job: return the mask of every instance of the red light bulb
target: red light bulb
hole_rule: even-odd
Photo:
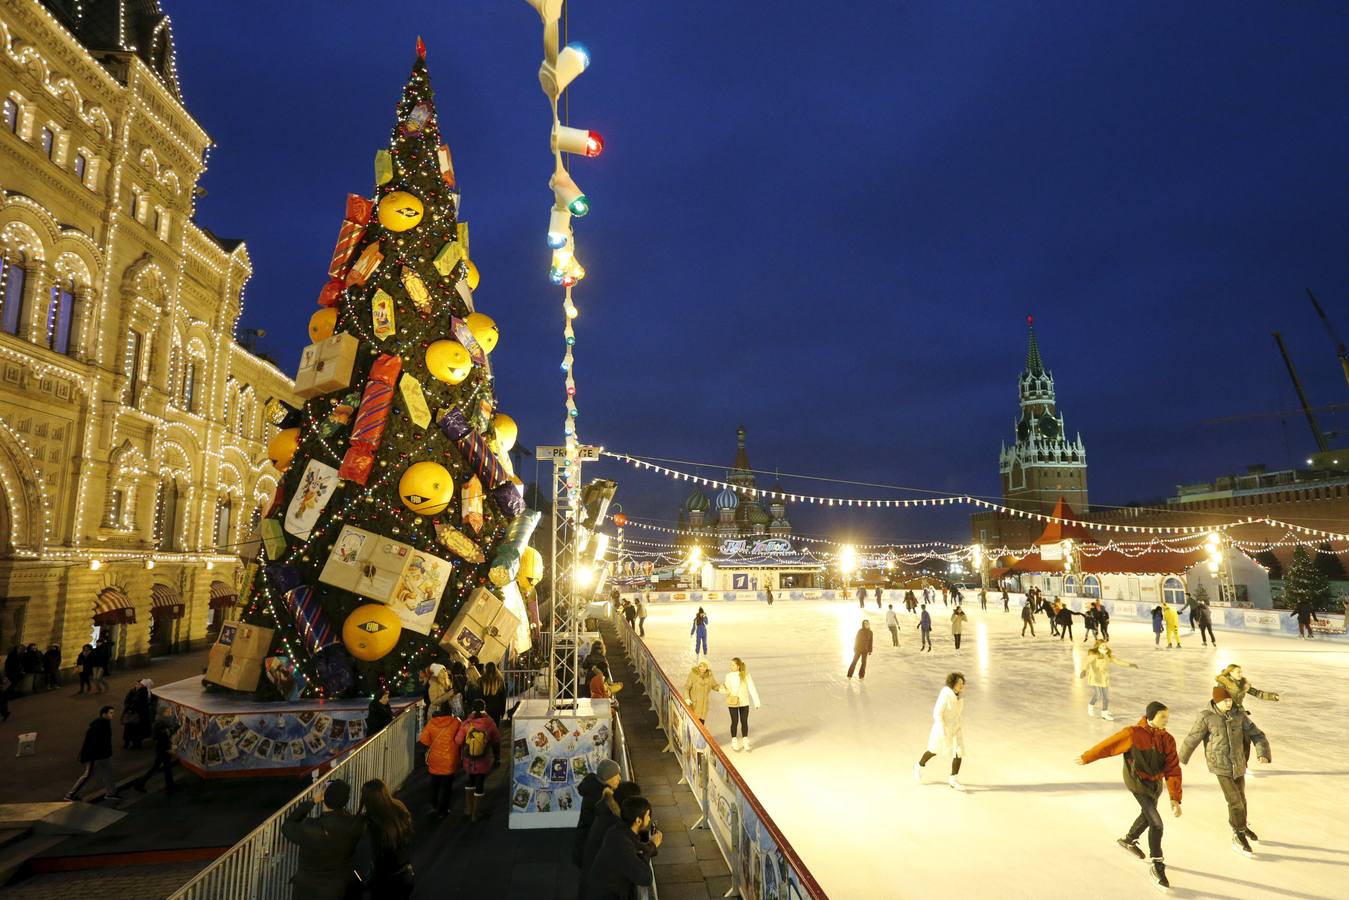
[[[603,137],[594,131],[589,131],[587,137],[585,155],[590,158],[598,157],[603,152],[604,146]]]

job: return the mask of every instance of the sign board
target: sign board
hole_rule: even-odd
[[[538,446],[536,450],[536,459],[540,461],[554,461],[567,459],[568,455],[567,446]],[[576,452],[577,458],[582,461],[598,461],[603,448],[589,445],[577,446]]]
[[[720,551],[723,556],[733,556],[742,554],[754,556],[788,555],[793,551],[790,544],[786,539],[772,538],[757,540],[752,543],[745,539],[725,539],[720,546]]]

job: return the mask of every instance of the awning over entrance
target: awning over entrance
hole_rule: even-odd
[[[183,616],[185,607],[178,589],[169,585],[158,583],[152,586],[151,593],[151,612],[155,619],[177,619]]]
[[[134,604],[120,587],[110,586],[100,590],[96,598],[94,610],[94,624],[99,625],[134,624],[136,620]]]
[[[220,581],[213,581],[210,588],[210,608],[215,609],[232,607],[237,601],[237,596],[233,588],[227,583]]]

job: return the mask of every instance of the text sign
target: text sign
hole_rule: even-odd
[[[723,541],[720,547],[720,551],[723,556],[733,556],[743,554],[758,556],[784,555],[792,553],[792,549],[788,541],[784,539],[766,539],[753,542],[743,539],[728,539]]]
[[[568,448],[564,446],[538,446],[536,450],[536,458],[540,461],[557,460],[566,460],[568,456]],[[598,461],[603,448],[595,446],[584,445],[576,447],[576,458],[582,461]]]

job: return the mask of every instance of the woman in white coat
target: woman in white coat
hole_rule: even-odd
[[[965,788],[958,779],[964,749],[962,720],[963,706],[962,694],[965,684],[965,678],[962,673],[954,672],[947,676],[945,686],[940,693],[933,710],[933,724],[930,734],[927,749],[913,768],[915,782],[922,784],[922,768],[934,757],[940,754],[950,754],[952,758],[951,772],[948,783],[953,789],[963,792]]]
[[[752,701],[756,709],[760,706],[760,700],[752,678],[748,672],[745,663],[739,658],[733,658],[731,671],[727,674],[723,688],[727,695],[727,703],[731,721],[732,750],[742,750],[742,743],[739,734],[743,732],[743,749],[748,752],[751,748],[748,723],[749,705]]]

